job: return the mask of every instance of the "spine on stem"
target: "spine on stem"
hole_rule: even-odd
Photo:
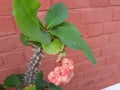
[[[43,56],[42,48],[38,46],[34,46],[33,55],[30,62],[28,66],[28,68],[25,73],[24,76],[23,82],[24,81],[23,85],[26,86],[35,82],[38,71],[38,67]]]

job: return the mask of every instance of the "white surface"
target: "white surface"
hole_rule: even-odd
[[[109,87],[108,87],[101,90],[120,90],[120,83],[113,85]]]

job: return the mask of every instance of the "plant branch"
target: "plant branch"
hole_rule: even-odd
[[[35,82],[37,73],[38,73],[38,67],[43,56],[42,48],[38,46],[34,46],[34,53],[28,66],[28,68],[25,73],[24,80],[24,81],[23,85],[26,86],[30,84],[33,84]]]

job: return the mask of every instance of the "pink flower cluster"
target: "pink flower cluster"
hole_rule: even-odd
[[[48,76],[48,80],[56,85],[58,85],[62,83],[65,84],[69,82],[74,75],[73,70],[74,69],[73,62],[71,59],[65,58],[61,61],[61,65],[56,67],[53,71],[50,72]]]

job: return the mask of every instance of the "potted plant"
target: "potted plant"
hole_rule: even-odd
[[[22,33],[20,36],[22,43],[27,46],[31,46],[33,49],[33,55],[26,71],[24,74],[18,74],[9,76],[5,79],[4,83],[0,85],[1,90],[6,90],[9,88],[13,87],[18,90],[63,90],[58,85],[62,83],[66,84],[67,83],[68,83],[73,76],[74,75],[73,70],[74,69],[73,62],[71,59],[65,58],[66,53],[65,48],[68,47],[77,50],[82,50],[89,59],[93,64],[97,64],[94,56],[90,48],[83,38],[76,26],[71,23],[66,21],[68,17],[68,10],[66,6],[62,3],[58,3],[52,6],[48,11],[45,17],[45,26],[37,16],[38,12],[38,8],[39,9],[41,5],[38,1],[39,0],[14,0],[13,7],[13,13],[17,23]],[[58,58],[56,58],[56,63],[60,63],[59,64],[54,70],[49,73],[48,78],[49,82],[45,81],[43,78],[43,71],[38,71],[38,67],[45,53],[52,55],[58,54]]]

